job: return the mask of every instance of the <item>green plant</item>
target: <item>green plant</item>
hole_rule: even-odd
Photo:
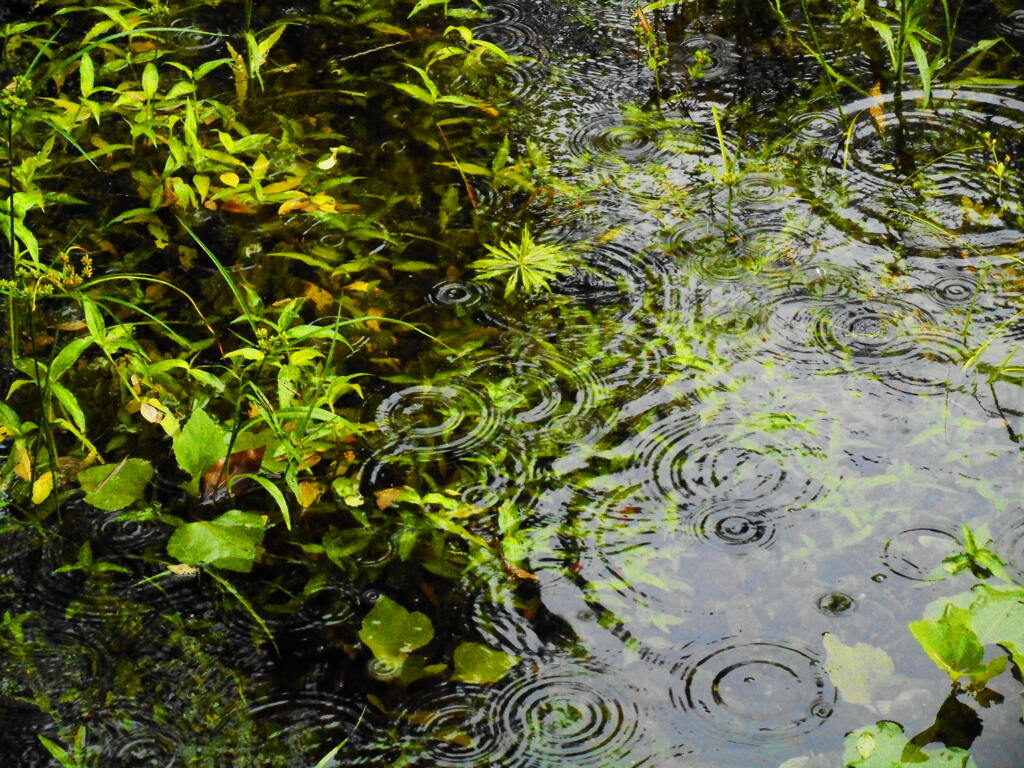
[[[497,245],[485,244],[489,256],[470,262],[469,267],[477,270],[479,279],[503,278],[505,282],[504,296],[509,297],[519,288],[527,292],[534,292],[542,289],[550,290],[549,282],[572,272],[572,261],[570,253],[562,246],[535,241],[528,227],[524,226],[518,243],[504,240]]]

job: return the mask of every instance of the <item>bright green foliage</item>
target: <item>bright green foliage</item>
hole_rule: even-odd
[[[79,473],[77,478],[82,488],[86,493],[85,499],[90,504],[101,509],[113,511],[128,507],[144,496],[145,489],[153,475],[154,471],[151,463],[145,459],[129,458],[115,465],[107,464],[91,467]]]
[[[984,648],[970,625],[972,617],[970,612],[948,604],[942,616],[938,621],[920,620],[909,624],[910,630],[925,651],[938,667],[948,673],[954,682],[963,676],[981,671],[981,663],[984,656]]]
[[[429,643],[435,634],[430,618],[420,612],[410,612],[396,602],[385,596],[381,596],[364,619],[358,636],[371,650],[376,658],[384,663],[399,666],[403,665],[411,652]]]
[[[519,661],[518,657],[476,642],[464,642],[456,648],[453,655],[454,667],[452,679],[475,684],[486,684],[496,682],[504,677]]]
[[[211,467],[218,460],[224,458],[229,434],[211,419],[202,409],[194,411],[183,429],[173,440],[173,447],[176,459],[181,468],[196,478]]]
[[[899,724],[888,721],[881,721],[876,724],[853,731],[846,738],[846,747],[843,760],[845,768],[976,768],[975,764],[966,751],[958,748],[945,748],[929,753],[910,743]]]
[[[965,524],[962,529],[964,537],[963,542],[963,551],[946,558],[942,567],[951,574],[956,574],[968,568],[977,578],[984,578],[991,573],[1006,582],[1012,582],[1002,559],[994,552],[986,547],[988,540],[987,531],[982,530],[975,532]],[[984,544],[978,542],[979,536],[984,536]]]
[[[561,246],[536,242],[530,233],[528,227],[524,227],[518,244],[512,241],[503,241],[497,246],[489,244],[485,246],[491,255],[471,262],[469,266],[479,271],[479,278],[486,279],[500,277],[506,280],[504,296],[509,297],[520,287],[527,292],[534,292],[541,289],[549,289],[549,282],[572,271],[570,255]]]
[[[825,667],[834,685],[845,700],[851,703],[871,706],[873,702],[873,694],[875,690],[889,681],[894,671],[894,665],[888,654],[883,650],[864,643],[858,643],[854,646],[847,646],[831,633],[826,633],[822,639],[827,652]]]
[[[929,613],[942,608],[942,616],[933,624],[945,622],[951,611],[956,611],[955,616],[962,618],[967,630],[961,623],[951,628],[951,632],[970,632],[979,644],[998,644],[1010,652],[1013,662],[1024,671],[1024,586],[1000,586],[978,585],[971,591],[957,596],[949,600],[941,600],[929,609]]]
[[[240,572],[250,572],[257,555],[257,547],[262,543],[266,527],[265,517],[237,510],[230,510],[213,520],[185,524],[174,531],[168,543],[168,554],[186,565],[209,566]]]

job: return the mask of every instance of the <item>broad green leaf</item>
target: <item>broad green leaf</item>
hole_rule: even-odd
[[[381,596],[363,620],[358,636],[371,650],[376,658],[388,663],[399,664],[403,663],[408,654],[428,643],[433,637],[434,631],[431,621],[425,614],[418,612],[410,612],[396,602],[385,596]]]
[[[454,672],[451,679],[476,684],[486,684],[496,682],[504,677],[519,661],[518,657],[476,642],[464,642],[456,648],[453,655],[454,665]]]
[[[847,646],[834,635],[826,633],[822,639],[827,652],[825,667],[833,683],[844,699],[851,703],[871,706],[873,702],[873,692],[888,682],[894,671],[894,663],[884,650],[861,642],[853,646]]]
[[[184,564],[197,566],[206,565],[241,572],[250,572],[257,553],[257,547],[262,541],[267,527],[263,516],[232,509],[214,520],[186,524],[175,530],[167,544],[168,554]]]
[[[91,467],[80,472],[77,476],[78,482],[86,493],[85,498],[86,502],[97,508],[109,511],[121,510],[143,497],[145,489],[155,472],[150,462],[143,459],[129,458],[117,464],[108,464]]]
[[[971,612],[950,603],[937,621],[922,620],[909,623],[910,630],[929,657],[955,681],[965,674],[978,670],[984,656],[984,649],[977,635],[970,625],[972,617]]]
[[[217,424],[202,410],[196,410],[192,414],[185,426],[173,440],[173,449],[179,466],[195,479],[213,466],[216,461],[225,457],[229,435],[224,429]]]
[[[976,596],[974,601],[970,604],[971,626],[981,642],[985,644],[1000,644],[1011,653],[1014,663],[1024,672],[1024,614],[1024,587],[1004,587],[983,585],[976,588],[971,594]]]
[[[846,736],[843,764],[846,768],[978,768],[967,752],[959,748],[944,748],[928,753],[908,741],[901,725],[890,721],[880,721],[874,725],[855,730]]]
[[[427,664],[425,659],[417,654],[412,654],[405,658],[395,679],[404,686],[421,679],[441,674],[447,670],[447,664]]]

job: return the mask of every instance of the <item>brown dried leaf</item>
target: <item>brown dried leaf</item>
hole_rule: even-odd
[[[224,459],[218,460],[210,470],[203,475],[201,482],[201,500],[208,500],[223,492],[227,489],[232,478],[244,474],[254,474],[260,469],[265,451],[267,446],[259,447],[236,452],[228,456],[226,472]],[[233,484],[229,487],[238,492],[239,484]]]
[[[390,488],[375,492],[376,500],[376,504],[379,510],[384,510],[391,506],[394,503],[401,492],[401,488]]]
[[[335,302],[334,296],[329,292],[313,282],[305,282],[303,292],[305,296],[311,300],[318,310],[322,311],[332,306]]]
[[[140,415],[148,422],[158,424],[165,418],[165,413],[157,407],[153,405],[154,401],[159,407],[160,402],[152,399],[144,401],[140,404]]]
[[[324,486],[320,483],[308,481],[298,483],[299,494],[297,499],[301,507],[305,509],[311,506],[317,502],[324,492]]]

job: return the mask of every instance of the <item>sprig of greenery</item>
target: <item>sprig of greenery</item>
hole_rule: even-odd
[[[504,278],[506,282],[504,294],[507,299],[520,287],[526,292],[535,292],[539,290],[550,290],[550,282],[569,273],[572,268],[571,255],[561,246],[555,244],[536,242],[528,229],[525,225],[518,243],[504,240],[497,245],[484,245],[491,255],[471,262],[469,266],[479,271],[478,277],[482,279]]]

